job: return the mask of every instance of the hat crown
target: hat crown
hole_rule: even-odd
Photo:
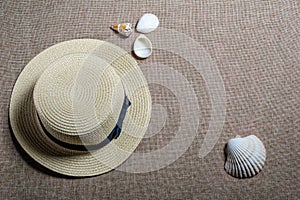
[[[110,133],[116,125],[123,103],[125,97],[124,90],[121,80],[116,72],[108,63],[96,56],[80,54],[76,55],[67,56],[53,63],[41,76],[37,82],[34,89],[34,104],[39,118],[44,129],[55,138],[65,143],[81,145],[90,145],[97,144],[105,139]]]

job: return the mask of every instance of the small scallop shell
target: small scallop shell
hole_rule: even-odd
[[[133,33],[132,24],[130,23],[122,23],[120,24],[115,24],[111,26],[112,29],[116,31],[122,35],[126,37],[128,37]]]
[[[148,33],[153,31],[158,27],[159,23],[158,17],[153,14],[149,13],[145,14],[139,19],[139,20],[136,27],[136,30],[141,33]]]
[[[263,168],[266,157],[266,151],[264,145],[255,135],[251,135],[243,138],[237,137],[229,140],[227,144],[225,151],[227,156],[225,164],[225,169],[227,173],[237,178],[249,178],[254,176],[260,172]]]
[[[138,36],[135,41],[134,44],[133,48],[135,55],[141,58],[145,58],[149,57],[152,53],[152,45],[151,41],[144,35],[142,34]]]

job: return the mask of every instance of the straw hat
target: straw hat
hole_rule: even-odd
[[[52,171],[71,176],[89,176],[98,175],[114,169],[127,159],[136,148],[144,135],[150,120],[151,106],[151,99],[147,83],[135,60],[123,50],[116,46],[107,42],[91,39],[79,39],[59,43],[47,49],[32,59],[20,74],[13,89],[10,104],[9,114],[11,126],[14,134],[21,147],[36,161]]]

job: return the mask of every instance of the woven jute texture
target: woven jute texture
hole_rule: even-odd
[[[0,51],[0,124],[0,199],[7,199],[300,199],[300,169],[299,144],[300,120],[300,56],[300,1],[222,0],[180,1],[176,0],[158,1],[106,1],[102,0],[82,1],[60,1],[56,0],[40,1],[11,0],[1,1],[0,14],[1,40]],[[141,15],[148,12],[156,14],[160,20],[160,29],[148,35],[154,47],[152,56],[138,62],[149,83],[153,106],[152,117],[147,137],[142,140],[135,153],[141,156],[131,165],[92,178],[74,179],[51,173],[33,161],[22,149],[15,140],[9,126],[8,114],[10,97],[14,83],[24,67],[32,58],[45,49],[59,42],[79,38],[91,38],[105,40],[120,39],[109,27],[116,22],[136,22]],[[238,135],[244,136],[254,134],[261,139],[266,148],[267,158],[263,170],[256,176],[250,179],[236,179],[227,174],[224,169],[224,147],[227,140]],[[175,143],[175,150],[160,154],[155,160],[163,162],[165,154],[180,154],[177,159],[156,170],[149,172],[131,173],[140,169],[146,169],[144,165],[152,158],[147,153],[154,153],[171,144],[179,134],[183,143]],[[198,154],[206,140],[214,144],[208,154],[202,157]],[[120,44],[130,48],[131,42],[139,34],[135,33],[131,37],[125,40],[121,38]],[[163,29],[172,30],[177,36],[165,38],[163,34],[157,34]],[[199,62],[210,63],[210,70],[203,70],[205,66],[199,68],[191,60]],[[223,100],[217,98],[219,94],[225,94],[225,104],[212,104]],[[212,122],[222,124],[222,128],[210,125],[214,118],[221,119]],[[211,130],[218,138],[207,138]],[[188,140],[193,140],[186,149],[182,148]],[[192,49],[191,44],[198,44],[200,48]],[[191,38],[193,42],[188,44],[186,38]],[[180,149],[185,149],[182,154],[178,153]]]

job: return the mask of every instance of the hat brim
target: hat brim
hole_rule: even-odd
[[[24,150],[35,160],[42,165],[51,170],[58,173],[70,176],[90,176],[99,175],[114,169],[124,162],[134,151],[143,137],[147,129],[150,120],[151,112],[151,98],[147,82],[136,62],[129,54],[122,49],[110,43],[93,39],[77,39],[60,43],[48,48],[39,54],[28,63],[20,74],[14,86],[12,93],[10,102],[9,115],[11,127],[16,139]],[[41,75],[50,64],[67,55],[78,54],[92,54],[106,60],[116,71],[120,77],[125,88],[125,92],[131,103],[123,122],[122,132],[118,138],[112,141],[107,145],[97,150],[84,153],[75,153],[70,152],[66,154],[61,152],[68,152],[62,147],[56,144],[51,140],[46,137],[36,117],[36,111],[33,102],[33,91],[35,84]]]

